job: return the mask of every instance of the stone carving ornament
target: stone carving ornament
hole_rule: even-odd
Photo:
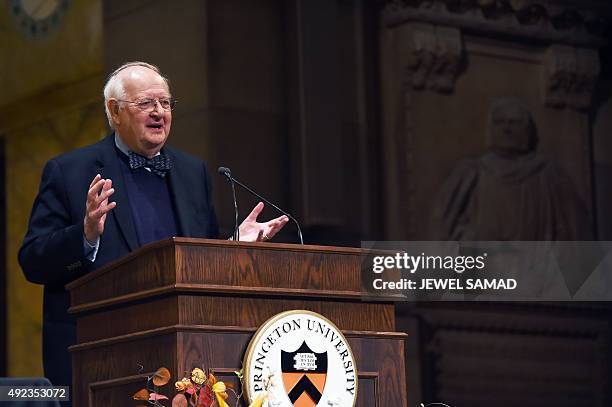
[[[387,0],[383,15],[383,19],[387,26],[394,26],[408,22],[420,21],[438,25],[450,26],[475,32],[504,35],[547,44],[557,43],[596,47],[604,44],[606,26],[612,18],[612,4],[605,0],[598,0],[589,2],[552,0]]]

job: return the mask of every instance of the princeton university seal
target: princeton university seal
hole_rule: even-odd
[[[249,403],[265,394],[269,406],[288,407],[305,407],[326,406],[350,407],[355,405],[357,392],[357,375],[356,364],[350,347],[344,336],[332,322],[317,313],[305,310],[294,310],[278,314],[267,321],[258,330],[249,344],[244,358],[244,390]]]

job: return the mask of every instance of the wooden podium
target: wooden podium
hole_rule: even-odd
[[[73,406],[132,406],[131,396],[146,384],[146,377],[163,365],[172,371],[171,383],[159,390],[171,398],[175,394],[173,383],[189,373],[193,367],[211,368],[219,380],[238,383],[234,371],[239,370],[247,344],[258,327],[274,314],[293,309],[307,309],[324,315],[343,331],[353,349],[358,369],[358,406],[407,406],[404,348],[405,334],[395,332],[394,304],[387,302],[366,302],[361,297],[361,264],[365,257],[365,250],[350,248],[175,238],[150,244],[107,266],[70,283],[71,311],[77,318],[77,344],[70,348],[73,362]]]

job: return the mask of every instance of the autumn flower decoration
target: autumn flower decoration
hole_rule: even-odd
[[[175,383],[175,389],[177,393],[172,400],[172,407],[229,407],[226,401],[228,398],[227,387],[222,381],[218,381],[212,373],[206,374],[201,368],[194,368],[191,373],[189,378],[185,377]],[[162,367],[156,371],[154,375],[148,378],[147,383],[147,388],[142,389],[133,395],[133,399],[137,400],[144,401],[150,406],[165,406],[168,404],[163,404],[163,400],[169,400],[167,396],[159,393],[158,388],[164,386],[170,381],[171,375],[167,368]]]
[[[171,402],[171,407],[230,407],[227,403],[229,390],[235,397],[235,406],[239,407],[242,394],[238,394],[230,385],[216,379],[214,375],[210,372],[206,373],[201,368],[194,368],[188,377],[184,377],[179,381],[175,382],[174,386],[177,393],[173,398]],[[140,390],[133,395],[133,399],[144,402],[149,406],[167,406],[170,398],[158,392],[158,388],[164,386],[170,381],[171,375],[169,370],[165,367],[161,367],[151,376],[147,378],[147,387]],[[262,407],[262,404],[268,399],[267,393],[260,396],[249,405],[249,407]],[[242,371],[236,373],[242,383]],[[145,407],[144,403],[138,406]]]

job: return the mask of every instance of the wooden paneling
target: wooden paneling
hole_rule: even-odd
[[[454,406],[514,406],[518,404],[525,406],[610,406],[610,394],[611,327],[609,322],[610,308],[606,303],[488,303],[486,308],[483,303],[454,303],[420,304],[413,309],[414,315],[418,315],[424,333],[422,337],[425,392],[425,400],[441,401]]]
[[[160,392],[171,397],[174,393],[173,382],[187,375],[195,367],[208,368],[217,373],[219,379],[233,384],[236,389],[240,388],[237,378],[232,372],[240,370],[244,353],[255,329],[237,329],[185,327],[179,326],[157,331],[152,331],[139,335],[131,335],[117,340],[93,342],[72,347],[76,378],[89,386],[76,385],[73,399],[76,406],[127,405],[132,395],[146,384],[146,375],[139,374],[141,364],[146,372],[151,372],[163,365],[171,370],[172,378],[169,384],[161,388]],[[405,337],[400,334],[365,333],[346,331],[346,335],[356,357],[359,380],[358,399],[357,406],[406,406],[406,399],[403,350]]]
[[[234,296],[200,295],[194,294],[165,297],[157,297],[149,301],[135,302],[119,307],[112,307],[99,312],[92,312],[80,317],[78,328],[78,339],[80,343],[178,324],[195,325],[236,326],[255,328],[259,326],[272,316],[289,309],[307,309],[324,315],[342,329],[360,331],[394,331],[394,308],[392,304],[378,304],[298,299],[286,296],[277,298],[256,297],[250,298]],[[110,319],[113,323],[107,324]]]
[[[75,405],[123,405],[147,380],[134,380],[139,374],[165,366],[172,371],[175,379],[180,379],[195,367],[211,368],[229,382],[237,382],[231,372],[240,369],[246,347],[257,328],[274,315],[291,309],[307,309],[324,315],[342,329],[352,347],[363,386],[359,391],[358,406],[407,406],[404,348],[406,334],[395,332],[394,304],[365,301],[361,291],[361,264],[367,254],[364,250],[333,247],[251,243],[175,238],[146,246],[102,269],[87,275],[68,285],[72,299],[71,310],[77,317],[77,344],[70,348],[73,355]]]
[[[172,290],[172,285],[189,283],[200,289],[211,289],[215,291],[240,292],[252,292],[254,288],[270,292],[285,293],[289,290],[308,290],[302,295],[330,297],[360,298],[360,266],[365,257],[365,253],[357,249],[344,249],[333,247],[233,242],[201,239],[175,238],[148,245],[117,261],[70,284],[72,307],[80,306],[114,298],[122,301],[121,296],[138,293],[142,295],[158,295],[157,290]],[[189,285],[180,287],[189,290]]]

